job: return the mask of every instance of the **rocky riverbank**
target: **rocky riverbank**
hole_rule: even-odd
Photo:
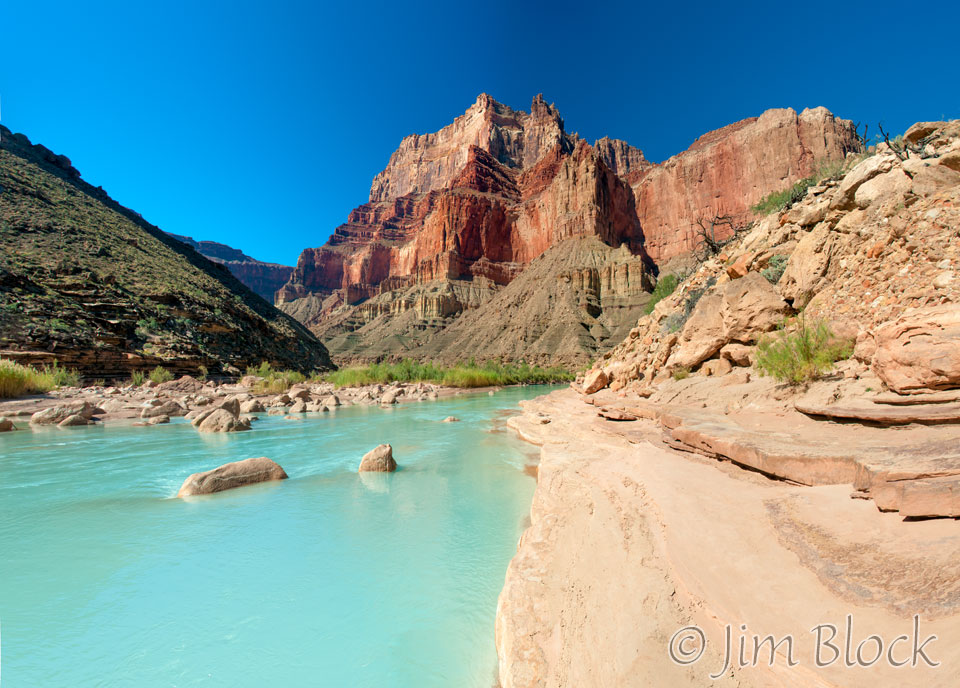
[[[339,388],[330,383],[298,384],[281,393],[258,390],[258,379],[249,375],[236,384],[207,382],[188,376],[157,385],[149,381],[142,386],[63,388],[49,393],[0,402],[0,431],[26,428],[32,425],[61,425],[65,427],[88,424],[121,422],[154,425],[169,422],[171,417],[184,416],[199,426],[213,411],[226,409],[233,418],[242,421],[256,420],[258,414],[293,416],[310,412],[328,412],[340,406],[389,406],[401,403],[433,400],[470,392],[490,392],[493,388],[467,390],[424,383],[392,383]],[[223,423],[219,429],[227,430],[228,423]]]
[[[502,688],[589,685],[622,686],[953,686],[960,654],[960,533],[954,519],[912,521],[851,496],[850,482],[802,485],[743,468],[708,452],[677,451],[668,422],[627,412],[625,399],[609,392],[598,401],[572,390],[558,391],[523,404],[524,412],[508,422],[523,438],[541,447],[538,483],[531,510],[531,522],[508,569],[497,612],[496,635]],[[894,668],[885,657],[868,669],[844,667],[843,658],[822,667],[815,662],[817,624],[838,625],[837,644],[843,652],[847,614],[854,623],[850,653],[870,634],[884,639],[884,653],[898,635],[914,636],[913,614],[919,614],[919,642],[934,634],[939,638],[926,646],[928,656],[941,667]],[[792,637],[794,666],[786,666],[786,645],[779,646],[775,666],[769,667],[765,650],[756,665],[723,669],[726,626],[731,627],[735,665],[740,637],[746,637],[751,659],[753,636]],[[708,647],[698,662],[681,666],[668,653],[675,631],[693,625],[701,628]],[[911,645],[904,641],[893,650],[894,661],[911,660]],[[913,426],[884,432],[899,435],[924,429]],[[877,654],[872,640],[862,650],[867,659]],[[790,428],[790,419],[782,419],[781,430]]]

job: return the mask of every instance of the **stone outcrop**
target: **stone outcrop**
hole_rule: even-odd
[[[189,496],[204,495],[262,482],[281,480],[289,478],[283,468],[267,457],[258,457],[225,464],[213,470],[190,475],[184,482],[177,494],[178,498]]]
[[[565,131],[557,110],[537,96],[529,113],[512,110],[483,94],[465,114],[437,133],[407,137],[372,184],[369,202],[354,210],[323,247],[304,250],[288,283],[276,295],[281,308],[306,323],[342,360],[374,360],[385,357],[436,358],[451,350],[461,357],[535,359],[547,353],[541,338],[552,322],[561,318],[578,330],[578,337],[551,337],[554,357],[566,363],[584,363],[622,336],[623,307],[638,303],[652,286],[653,265],[647,249],[663,262],[697,248],[693,225],[698,217],[727,214],[739,221],[750,219],[750,206],[770,192],[783,189],[821,164],[841,158],[858,146],[851,123],[836,119],[823,108],[803,111],[772,110],[701,137],[689,150],[659,165],[648,162],[641,151],[623,141],[601,138],[592,146]],[[596,239],[609,250],[602,259],[567,248],[581,262],[553,260],[555,271],[527,281],[522,291],[513,285],[543,257],[571,240]],[[530,327],[513,328],[514,320],[489,318],[518,300],[543,302],[548,311],[528,315]],[[499,327],[495,352],[470,343]],[[586,315],[573,324],[565,291]],[[613,299],[595,298],[603,290]]]
[[[407,137],[373,184],[368,203],[354,210],[323,247],[304,251],[291,278],[277,296],[282,308],[310,326],[342,358],[358,359],[392,355],[434,356],[437,346],[416,349],[495,298],[544,253],[570,239],[597,239],[630,266],[637,290],[652,286],[652,264],[643,252],[643,239],[630,188],[612,167],[628,171],[645,165],[641,152],[622,143],[605,140],[597,149],[565,132],[557,110],[537,96],[529,114],[511,109],[484,95],[453,124],[434,134]],[[565,278],[589,282],[583,291],[598,291],[596,266],[589,263]],[[523,350],[510,350],[509,358],[523,356]],[[545,290],[555,287],[553,274]]]
[[[768,194],[785,188],[814,171],[818,165],[843,158],[847,153],[859,150],[852,121],[835,118],[826,108],[819,107],[798,113],[791,109],[771,109],[756,118],[746,119],[701,136],[688,150],[657,165],[641,166],[626,176],[635,193],[637,210],[645,238],[645,248],[659,264],[697,249],[696,219],[730,214],[744,223],[752,217],[750,208]]]
[[[900,318],[876,328],[872,334],[875,352],[873,356],[873,369],[890,389],[901,394],[905,394],[960,387],[960,305],[952,304],[941,307],[929,307],[906,312]]]
[[[363,456],[358,471],[361,472],[392,472],[396,470],[397,466],[392,453],[392,446],[388,444],[381,444]]]

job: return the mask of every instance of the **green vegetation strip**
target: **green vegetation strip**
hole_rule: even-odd
[[[51,366],[45,366],[38,368],[23,365],[7,360],[0,360],[0,398],[13,398],[25,395],[43,393],[62,386],[77,386],[79,382],[79,376],[77,372],[61,368],[55,363]]]
[[[337,387],[343,387],[395,382],[428,382],[445,386],[466,388],[523,384],[540,384],[569,381],[573,379],[573,374],[560,367],[541,368],[524,363],[516,364],[504,364],[491,361],[481,364],[472,361],[451,366],[441,366],[431,363],[420,363],[405,359],[395,363],[378,363],[360,367],[350,367],[324,375],[322,380],[332,382]]]

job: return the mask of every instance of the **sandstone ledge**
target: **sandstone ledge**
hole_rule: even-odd
[[[848,499],[848,485],[803,486],[780,482],[690,453],[680,454],[662,446],[656,422],[613,423],[597,417],[597,409],[582,403],[567,389],[524,404],[525,413],[508,424],[542,447],[538,483],[531,508],[531,522],[508,569],[497,612],[496,635],[502,688],[534,686],[878,686],[951,686],[960,653],[960,530],[953,521],[904,522],[899,515],[881,513],[867,501]],[[844,613],[853,614],[857,627],[891,638],[907,630],[913,612],[921,613],[923,632],[939,634],[936,654],[942,668],[852,670],[837,666],[818,669],[812,661],[812,626],[826,622],[842,623]],[[788,669],[783,664],[737,670],[712,683],[706,676],[721,667],[722,628],[745,623],[753,634],[794,635],[799,666]],[[697,665],[682,668],[669,661],[665,647],[674,630],[696,622],[707,634],[708,652]],[[544,413],[553,419],[547,427],[538,422]]]

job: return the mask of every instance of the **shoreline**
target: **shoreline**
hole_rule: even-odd
[[[897,514],[880,512],[872,502],[850,498],[850,485],[803,486],[775,480],[733,464],[670,448],[661,441],[661,427],[649,419],[620,424],[602,418],[570,388],[522,403],[523,413],[507,421],[522,439],[541,447],[537,484],[530,512],[531,521],[508,568],[497,608],[496,639],[502,688],[575,685],[756,686],[950,686],[960,657],[960,591],[955,570],[960,541],[953,520],[903,521]],[[868,669],[815,665],[812,627],[825,623],[842,624],[848,612],[854,620],[854,645],[873,633],[889,640],[911,630],[911,610],[919,611],[921,635],[938,634],[929,654],[943,666],[903,671],[882,663]],[[736,635],[742,623],[750,634],[794,637],[796,666],[788,668],[780,655],[774,666],[734,667],[712,682],[708,675],[723,666],[724,629],[730,624]],[[708,647],[699,663],[679,667],[666,652],[673,633],[693,623],[703,630]]]
[[[390,406],[422,401],[431,401],[469,394],[493,394],[508,387],[531,386],[527,384],[474,387],[450,387],[421,382],[376,384],[337,388],[331,383],[306,383],[293,385],[285,392],[257,392],[254,387],[238,384],[222,384],[206,383],[187,376],[161,385],[134,387],[94,387],[64,388],[41,394],[0,400],[0,418],[9,418],[19,430],[31,428],[30,418],[34,413],[57,406],[87,402],[95,408],[92,424],[134,423],[149,418],[143,414],[159,402],[174,401],[181,405],[184,416],[196,410],[214,407],[230,399],[241,401],[259,401],[265,410],[241,414],[252,417],[274,408],[288,409],[293,406],[294,394],[300,394],[322,406],[324,401],[334,396],[338,402],[324,409],[318,408],[313,412],[331,410],[337,406]]]

